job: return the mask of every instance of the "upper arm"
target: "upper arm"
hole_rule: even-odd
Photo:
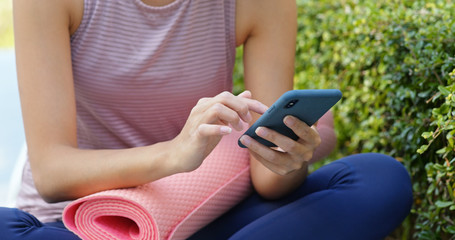
[[[247,15],[249,19],[239,18],[243,25],[248,26],[248,35],[244,40],[244,45],[245,85],[247,89],[252,91],[253,97],[270,106],[283,92],[293,89],[294,64],[297,24],[297,13],[295,0],[243,0],[238,10],[240,15]]]
[[[71,20],[70,11],[71,6],[67,0],[48,0],[36,1],[14,0],[13,4],[15,39],[17,73],[24,125],[31,164],[35,176],[35,170],[39,170],[49,164],[45,160],[45,154],[57,144],[76,146],[76,115],[71,62],[70,41]]]

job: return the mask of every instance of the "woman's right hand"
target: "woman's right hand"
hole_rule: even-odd
[[[262,114],[269,108],[260,102],[251,98],[251,94],[248,90],[236,96],[228,92],[223,92],[211,98],[201,98],[192,110],[186,123],[181,132],[176,138],[172,140],[172,145],[177,148],[176,155],[171,158],[175,163],[175,167],[184,172],[192,171],[198,168],[224,135],[229,134],[233,128],[238,131],[243,130],[243,125],[242,121],[249,123],[252,119],[251,111]]]

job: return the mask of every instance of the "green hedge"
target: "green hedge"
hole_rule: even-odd
[[[454,149],[455,121],[455,83],[453,70],[455,66],[455,4],[448,0],[435,0],[431,1],[415,0],[394,1],[388,0],[298,0],[299,12],[299,23],[296,59],[295,88],[340,88],[344,94],[343,101],[334,109],[337,133],[339,138],[339,151],[330,157],[334,159],[349,154],[363,152],[379,152],[388,154],[401,161],[408,170],[412,178],[415,202],[410,216],[396,233],[401,239],[454,239],[455,229],[455,194],[455,154]]]
[[[362,152],[379,152],[391,155],[404,164],[411,176],[413,182],[414,202],[412,212],[402,225],[392,236],[401,239],[455,239],[455,152],[454,148],[455,134],[455,70],[455,10],[455,5],[450,0],[416,1],[358,0],[298,0],[299,22],[296,61],[295,88],[340,88],[344,94],[343,100],[334,108],[336,128],[338,137],[338,150],[326,162],[351,154]],[[237,64],[234,74],[235,83],[234,90],[238,93],[242,88],[242,49],[238,49]]]

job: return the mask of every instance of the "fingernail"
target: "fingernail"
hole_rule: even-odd
[[[266,137],[268,134],[268,130],[263,127],[258,127],[255,131],[256,134],[261,137]]]
[[[244,135],[244,137],[243,135],[240,139],[241,143],[248,147],[248,145],[249,147],[251,143],[251,139],[249,139],[249,137]]]
[[[251,96],[251,92],[248,90],[246,90],[241,93],[243,94],[248,94],[246,95]]]
[[[295,124],[295,120],[294,118],[290,116],[286,116],[284,119],[284,123],[288,126],[293,126]]]
[[[228,134],[232,132],[232,129],[229,127],[225,126],[221,126],[220,129],[221,134]]]

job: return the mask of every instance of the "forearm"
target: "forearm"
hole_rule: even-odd
[[[231,130],[227,124],[240,131],[240,120],[249,122],[251,118],[251,111],[262,114],[266,111],[267,107],[256,100],[250,99],[251,95],[248,91],[236,96],[227,92],[223,92],[212,98],[201,99],[192,110],[181,132],[172,140],[158,143],[148,146],[127,149],[109,150],[91,150],[77,149],[74,131],[69,133],[70,137],[62,138],[70,140],[46,140],[42,134],[38,134],[35,127],[29,128],[29,152],[31,165],[37,188],[45,199],[49,201],[59,201],[81,197],[98,191],[116,188],[134,187],[146,183],[177,173],[193,171],[198,168],[224,135],[228,134]]]
[[[94,150],[78,149],[74,147],[62,145],[52,147],[52,150],[45,151],[41,151],[37,154],[30,154],[31,165],[36,186],[41,195],[46,201],[53,202],[76,199],[99,191],[110,189],[132,187],[147,183],[175,173],[179,171],[177,165],[171,160],[175,159],[167,149],[171,143],[169,142],[163,142],[149,146],[128,149],[108,150]]]

